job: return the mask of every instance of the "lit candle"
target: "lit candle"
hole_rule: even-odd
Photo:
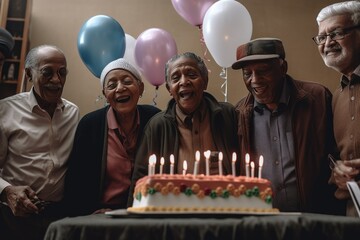
[[[223,174],[223,169],[222,165],[223,157],[223,153],[221,152],[219,152],[218,157],[218,163],[219,175],[222,176]]]
[[[206,176],[207,176],[211,175],[208,173],[210,172],[209,161],[211,153],[211,151],[209,150],[205,152],[204,153],[204,154],[206,162]]]
[[[262,168],[264,159],[262,155],[260,155],[259,160],[259,167],[258,178],[262,178]]]
[[[152,169],[151,174],[154,175],[155,174],[155,170],[157,159],[155,154],[153,154],[152,157],[152,163],[151,167]]]
[[[170,156],[170,175],[173,175],[174,173],[174,162],[175,164],[174,156],[172,153]]]
[[[187,162],[188,161],[184,160],[183,165],[183,175],[186,175],[187,167]]]
[[[195,162],[194,169],[194,173],[193,173],[195,177],[197,175],[199,166],[200,158],[200,152],[198,151],[196,151],[195,156]]]
[[[246,172],[246,177],[247,177],[251,176],[249,174],[249,169],[250,157],[248,153],[246,153],[245,158],[245,164],[246,170],[245,168]]]
[[[236,154],[237,153],[233,152],[232,157],[232,174],[235,178],[236,174],[235,165],[237,158]]]
[[[160,174],[163,174],[163,168],[165,160],[164,157],[161,157],[160,162]]]
[[[254,178],[254,173],[255,165],[253,161],[252,160],[250,164],[251,168],[251,178]]]
[[[152,159],[152,155],[150,155],[148,161],[148,176],[152,175],[151,174],[151,169]]]

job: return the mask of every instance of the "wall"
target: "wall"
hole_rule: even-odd
[[[125,32],[136,38],[144,31],[154,27],[166,30],[173,36],[177,44],[178,52],[192,51],[203,57],[206,50],[200,42],[200,33],[198,29],[182,19],[172,6],[171,0],[38,0],[34,0],[33,5],[30,30],[30,48],[44,43],[56,45],[63,49],[67,57],[69,73],[63,95],[67,99],[77,104],[80,108],[82,115],[104,106],[104,100],[96,101],[98,96],[102,96],[99,80],[91,74],[81,60],[77,50],[77,36],[82,25],[92,16],[103,14],[115,18],[121,25]],[[339,75],[334,70],[326,68],[311,38],[317,34],[317,24],[315,20],[317,14],[322,7],[338,1],[326,0],[241,0],[240,2],[246,7],[252,17],[253,25],[253,33],[252,38],[265,37],[276,37],[282,39],[286,50],[289,67],[288,73],[295,78],[322,83],[333,91],[338,84]],[[247,93],[246,89],[241,76],[241,71],[228,70],[228,101],[234,104]],[[206,53],[209,60],[208,67],[211,71],[208,89],[217,99],[223,101],[224,97],[220,88],[223,82],[219,75],[222,70],[211,57],[210,53]],[[158,107],[164,109],[170,97],[164,85],[156,92],[154,87],[145,81],[145,95],[140,99],[140,103],[152,104],[154,96]],[[234,28],[238,27],[234,22]]]

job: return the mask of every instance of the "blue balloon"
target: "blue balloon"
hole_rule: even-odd
[[[119,23],[111,17],[104,15],[98,15],[87,20],[81,28],[78,37],[77,45],[80,56],[82,60],[92,74],[99,78],[104,67],[110,62],[116,59],[123,57],[126,49],[125,32]]]

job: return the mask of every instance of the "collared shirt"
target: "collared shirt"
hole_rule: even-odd
[[[350,79],[343,75],[340,82],[341,86],[334,92],[333,97],[332,106],[334,118],[333,119],[334,133],[337,146],[340,152],[340,158],[343,160],[350,160],[360,158],[360,123],[359,125],[360,116],[360,64],[352,74]],[[357,216],[353,203],[350,198],[347,207],[347,216]]]
[[[128,189],[131,183],[131,174],[133,166],[136,144],[140,122],[139,113],[137,110],[135,122],[136,121],[135,127],[128,135],[124,132],[117,122],[113,108],[110,107],[107,113],[108,131],[107,165],[106,167],[105,184],[105,188],[103,198],[103,203],[111,205],[121,204],[121,200],[127,200],[127,197],[122,196]]]
[[[260,155],[263,155],[264,159],[264,163],[262,173],[262,177],[271,180],[274,193],[273,206],[280,209],[282,211],[296,211],[299,207],[298,196],[296,182],[294,151],[294,146],[290,112],[288,105],[290,97],[288,91],[288,87],[284,84],[282,92],[277,109],[271,112],[266,106],[255,101],[254,104],[254,116],[253,121],[254,131],[252,136],[254,149],[257,158],[253,160],[258,167],[258,160]]]
[[[360,66],[358,66],[349,80],[346,76],[342,76],[341,81],[341,87],[337,89],[334,93],[332,105],[333,109],[334,119],[334,131],[335,137],[340,153],[340,158],[343,160],[351,160],[356,158],[360,158],[360,123],[359,125],[360,117]]]
[[[192,116],[187,115],[183,113],[177,105],[176,108],[176,112],[179,134],[179,151],[178,160],[179,158],[177,169],[180,174],[183,170],[183,163],[185,159],[187,162],[187,172],[192,174],[194,170],[195,156],[195,152],[200,150],[200,160],[199,173],[205,174],[205,163],[204,152],[208,150],[216,153],[216,148],[212,136],[210,123],[210,119],[207,106],[204,100],[200,106],[198,110],[194,112]],[[218,174],[218,167],[217,162],[211,160],[210,170],[210,174]]]
[[[58,201],[62,199],[63,195],[63,188],[66,169],[66,163],[72,148],[73,141],[76,128],[80,116],[78,107],[72,103],[64,99],[59,102],[52,118],[49,115],[45,110],[41,109],[37,102],[32,88],[30,92],[21,93],[2,100],[0,100],[0,168],[2,169],[0,173],[0,193],[6,187],[10,185],[18,186],[27,185],[31,187],[37,194],[39,198],[48,201]]]

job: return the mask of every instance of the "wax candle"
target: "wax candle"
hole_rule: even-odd
[[[235,178],[236,174],[235,165],[237,158],[236,154],[237,153],[233,152],[232,157],[232,174]]]
[[[155,173],[155,171],[157,159],[155,154],[153,154],[152,157],[152,175],[156,174]]]
[[[249,174],[249,169],[250,157],[248,153],[246,153],[245,158],[245,166],[246,170],[245,168],[246,172],[246,177],[247,177],[251,176]]]
[[[163,168],[165,160],[164,157],[161,157],[160,162],[160,172],[158,173],[163,174]]]
[[[152,175],[151,174],[151,170],[152,158],[151,156],[153,155],[150,155],[148,161],[148,176]]]
[[[200,152],[198,151],[196,151],[195,156],[194,170],[193,175],[196,176],[198,172],[200,159]]]
[[[184,160],[183,165],[183,175],[186,175],[187,167],[187,162],[188,161]]]
[[[254,175],[255,165],[253,161],[252,160],[250,164],[251,170],[251,178],[254,178]]]
[[[209,176],[210,175],[209,171],[210,173],[209,160],[210,162],[209,158],[210,160],[211,151],[209,150],[205,152],[204,153],[206,164],[206,176]]]
[[[259,165],[258,178],[262,178],[262,168],[264,159],[262,155],[260,155],[259,160]]]
[[[170,156],[170,175],[173,175],[174,173],[174,162],[175,164],[174,156],[172,153]]]
[[[223,169],[222,165],[223,159],[223,153],[221,152],[219,152],[218,157],[218,165],[219,175],[222,176],[223,174]]]

